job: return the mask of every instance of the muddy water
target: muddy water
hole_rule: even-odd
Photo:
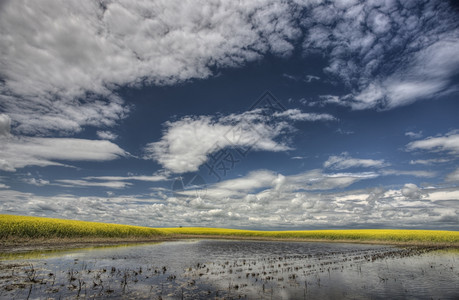
[[[459,299],[459,251],[437,251],[433,249],[333,243],[307,243],[211,240],[188,240],[144,245],[71,250],[58,252],[27,253],[19,255],[0,254],[0,299],[61,299],[70,298],[177,299],[240,299],[406,299]]]

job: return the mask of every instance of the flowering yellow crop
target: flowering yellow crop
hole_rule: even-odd
[[[59,219],[36,217],[9,215],[0,215],[0,238],[18,237],[21,238],[50,238],[54,237],[65,238],[96,237],[149,237],[158,236],[164,234],[158,230],[151,228],[135,226],[79,221]]]
[[[251,238],[311,240],[336,241],[369,241],[395,243],[414,243],[433,244],[437,243],[453,245],[459,245],[459,231],[413,230],[379,229],[345,230],[321,230],[299,231],[259,231],[230,229],[190,227],[184,228],[154,228],[135,226],[79,221],[48,218],[7,215],[0,215],[0,239],[10,238],[78,238],[89,237],[112,238],[147,237],[175,236],[179,237],[184,235],[191,236],[213,236]]]
[[[419,230],[378,229],[341,230],[321,230],[299,231],[257,231],[229,229],[207,228],[166,228],[161,230],[173,234],[196,235],[212,235],[231,236],[284,239],[326,240],[339,240],[366,241],[403,242],[437,243],[454,244],[459,244],[459,232],[455,231]]]

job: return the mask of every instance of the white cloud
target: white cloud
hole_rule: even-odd
[[[4,114],[0,114],[0,136],[7,136],[10,134],[11,124],[11,119],[8,115]]]
[[[286,78],[297,82],[301,80],[302,81],[307,83],[311,83],[312,81],[316,81],[322,79],[318,76],[310,75],[311,74],[306,75],[303,79],[303,76],[296,76],[285,73],[283,73],[282,76]]]
[[[447,2],[431,1],[417,5],[415,9],[406,2],[365,3],[348,1],[344,4],[315,2],[294,3],[265,0],[251,2],[215,1],[197,4],[178,0],[162,0],[149,3],[122,0],[100,3],[92,1],[41,2],[18,0],[4,2],[0,14],[0,77],[0,109],[12,119],[14,132],[45,135],[58,130],[62,135],[81,131],[84,126],[109,127],[126,117],[130,109],[113,91],[122,86],[174,84],[192,79],[212,77],[214,68],[237,67],[261,58],[268,53],[280,56],[291,55],[294,45],[305,34],[303,45],[305,52],[320,52],[330,61],[324,71],[343,81],[353,92],[347,97],[342,97],[332,103],[349,105],[356,109],[380,107],[390,108],[451,91],[450,80],[459,70],[457,27],[457,18],[450,10]],[[320,77],[308,74],[302,81],[310,82]]]
[[[320,77],[318,76],[310,75],[306,75],[305,82],[310,83],[315,80],[320,80]]]
[[[122,85],[138,86],[145,84],[173,84],[195,78],[206,78],[212,75],[212,67],[234,67],[260,58],[266,53],[282,56],[290,54],[294,48],[291,42],[300,37],[301,32],[293,18],[295,7],[285,2],[266,0],[251,2],[216,1],[199,3],[174,0],[147,2],[120,0],[101,3],[92,1],[69,1],[57,3],[47,0],[41,3],[19,0],[4,2],[0,14],[0,59],[2,80],[0,84],[1,107],[17,124],[15,130],[28,133],[45,133],[56,130],[63,132],[79,131],[84,125],[111,126],[126,115],[128,107],[111,92]]]
[[[324,162],[324,167],[327,168],[339,170],[351,168],[361,167],[368,168],[372,167],[376,168],[380,168],[389,165],[383,160],[366,159],[362,159],[354,158],[350,157],[348,153],[345,152],[338,156],[330,156],[327,161]]]
[[[347,187],[356,182],[361,180],[374,178],[378,176],[376,173],[369,172],[359,173],[324,173],[320,170],[311,170],[306,172],[293,175],[285,175],[266,170],[252,171],[246,176],[240,178],[223,181],[214,185],[215,188],[219,190],[223,189],[228,191],[241,192],[252,192],[261,189],[271,189],[277,191],[283,190],[294,191],[301,191],[328,190]],[[208,191],[214,188],[210,187]]]
[[[410,163],[412,165],[420,164],[421,165],[430,165],[444,163],[451,161],[448,159],[442,159],[438,158],[440,159],[427,159],[411,160]]]
[[[122,100],[116,96],[112,95],[108,95],[106,100],[101,100],[103,97],[88,96],[83,100],[59,98],[58,100],[48,100],[41,98],[33,99],[14,97],[2,95],[1,86],[0,84],[0,109],[8,113],[14,122],[14,131],[31,135],[35,134],[46,135],[52,132],[58,132],[61,134],[72,134],[76,132],[80,132],[84,126],[114,126],[118,120],[125,118],[129,111],[129,107],[125,106]]]
[[[25,178],[24,181],[25,182],[32,185],[39,186],[43,186],[48,185],[51,183],[47,180],[46,180],[39,178]]]
[[[161,141],[150,143],[145,147],[145,158],[155,160],[168,170],[177,173],[197,171],[200,165],[206,162],[208,155],[226,147],[233,147],[245,152],[249,150],[278,152],[292,149],[283,139],[287,133],[296,130],[285,121],[328,121],[337,120],[332,116],[328,114],[305,113],[298,109],[290,109],[285,111],[268,114],[262,108],[242,113],[218,117],[206,116],[188,116],[176,121],[166,122]]]
[[[0,194],[0,211],[15,214],[26,212],[31,215],[154,226],[211,226],[260,228],[318,228],[343,227],[347,228],[359,226],[368,228],[385,226],[389,223],[392,227],[409,228],[456,229],[459,210],[459,191],[457,187],[444,189],[436,187],[422,188],[409,182],[395,189],[374,188],[340,191],[309,191],[305,188],[316,178],[326,178],[317,170],[295,175],[285,176],[264,170],[249,174],[235,181],[222,182],[211,186],[204,197],[194,197],[184,194],[174,194],[174,197],[156,197],[151,195],[119,196],[113,194],[109,197],[81,197],[73,195],[52,195],[42,196],[5,189]],[[295,189],[288,189],[282,186],[290,183],[305,184]],[[246,184],[242,180],[246,178],[250,182]],[[71,181],[69,185],[79,182]],[[81,186],[87,184],[82,181]]]
[[[317,106],[322,107],[328,104],[333,104],[342,105],[346,104],[346,103],[342,101],[341,97],[340,97],[336,95],[319,95],[319,100],[317,101],[311,101],[306,104],[311,107]]]
[[[459,155],[459,135],[456,131],[452,131],[443,136],[429,137],[425,139],[411,142],[406,147],[407,151],[422,150],[433,152],[446,152],[452,155]]]
[[[349,186],[356,182],[367,179],[375,178],[379,176],[378,174],[371,172],[347,173],[324,173],[320,170],[312,170],[307,172],[296,175],[291,175],[286,177],[286,184],[284,185],[287,189],[312,191],[319,190],[331,190],[339,188],[344,188]]]
[[[216,184],[217,189],[222,189],[238,191],[252,191],[261,188],[269,187],[273,187],[277,178],[278,180],[278,175],[271,171],[263,170],[258,171],[254,171],[245,176],[241,178],[233,179],[224,181]]]
[[[354,134],[354,132],[350,130],[346,130],[339,128],[335,131],[338,133],[343,135],[347,135]]]
[[[207,155],[218,150],[228,147],[235,147],[243,150],[272,151],[277,152],[291,149],[286,143],[274,140],[292,130],[291,126],[282,121],[270,123],[266,122],[268,117],[261,114],[259,110],[238,114],[234,114],[218,118],[207,116],[186,117],[174,122],[166,122],[163,135],[160,141],[148,144],[145,149],[146,153],[145,158],[150,158],[156,160],[166,169],[176,173],[181,173],[195,171],[207,160]]]
[[[158,182],[168,180],[167,176],[161,175],[154,175],[150,176],[142,175],[139,175],[135,176],[92,176],[86,177],[83,179],[90,180],[96,180],[117,181],[139,181],[154,182]]]
[[[11,188],[9,186],[2,183],[0,183],[0,189],[6,189]]]
[[[408,132],[406,132],[405,135],[409,137],[414,139],[418,139],[422,137],[423,136],[422,131],[416,132],[418,133],[410,131]]]
[[[393,175],[402,176],[406,176],[423,177],[430,178],[434,177],[438,174],[437,173],[433,171],[415,170],[402,170],[384,169],[386,170],[381,170],[380,173],[385,176]]]
[[[115,134],[109,131],[97,131],[97,135],[100,139],[109,140],[113,140],[117,139],[118,135]]]
[[[0,169],[6,171],[14,171],[18,168],[22,168],[26,166],[48,166],[52,165],[65,166],[59,161],[102,161],[113,160],[128,155],[128,153],[109,141],[101,140],[91,140],[71,138],[50,138],[28,137],[20,138],[10,137],[8,138],[0,138]]]
[[[368,1],[353,3],[345,6],[337,5],[333,2],[313,4],[302,22],[308,33],[303,45],[306,52],[321,53],[330,60],[325,72],[338,77],[352,90],[351,94],[341,98],[341,104],[350,106],[355,109],[381,108],[388,109],[408,104],[421,99],[431,98],[439,94],[450,92],[456,88],[450,86],[451,78],[459,72],[459,59],[456,54],[459,43],[456,14],[452,12],[447,2],[435,1],[420,3],[413,7],[410,2],[387,1],[383,2]]]
[[[417,186],[416,185],[411,183],[408,183],[404,185],[404,186],[401,190],[402,195],[410,199],[420,199],[421,197],[421,189]]]
[[[75,179],[77,180],[67,179],[57,179],[59,180],[55,180],[55,184],[60,185],[66,187],[101,187],[119,189],[132,185],[131,183],[122,181],[113,181],[97,182]]]
[[[296,76],[285,73],[283,73],[282,76],[286,78],[294,81],[298,81],[300,78]]]
[[[426,198],[432,201],[442,201],[449,200],[458,201],[459,197],[459,190],[456,188],[452,189],[433,189],[431,192],[430,190]]]
[[[337,119],[336,118],[329,114],[323,113],[305,113],[298,109],[290,109],[288,110],[274,113],[275,118],[276,117],[285,117],[290,119],[294,121],[334,121]]]
[[[446,176],[446,181],[453,182],[459,182],[459,168],[456,169],[456,170],[450,173]]]

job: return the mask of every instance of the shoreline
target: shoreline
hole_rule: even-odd
[[[284,238],[230,235],[207,235],[176,234],[168,236],[158,236],[146,238],[139,237],[127,238],[48,238],[26,239],[0,239],[0,253],[23,253],[35,251],[47,251],[84,248],[100,247],[126,245],[126,246],[143,244],[195,239],[210,239],[229,240],[252,241],[300,242],[325,243],[344,243],[363,244],[380,245],[403,246],[433,247],[446,248],[459,248],[459,243],[439,243],[416,241],[397,241],[375,240],[335,239],[319,239],[297,238]]]

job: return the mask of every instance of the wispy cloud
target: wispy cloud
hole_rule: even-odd
[[[310,83],[314,81],[322,79],[318,76],[310,75],[306,75],[305,80],[305,82]]]
[[[312,75],[309,74],[304,76],[295,76],[290,74],[284,73],[282,75],[283,77],[297,82],[300,81],[307,83],[312,83],[310,82],[316,81],[322,79],[318,76]]]
[[[266,170],[253,171],[244,177],[224,181],[215,185],[218,189],[222,189],[238,191],[251,192],[261,189],[267,189],[297,191],[329,190],[346,187],[358,181],[379,177],[376,173],[371,172],[349,173],[324,173],[319,169],[293,175],[285,175]]]
[[[346,152],[345,152],[338,156],[330,156],[323,164],[325,168],[327,168],[339,170],[351,168],[356,168],[360,167],[367,168],[379,168],[384,167],[390,165],[383,160],[365,159],[357,158],[353,158]]]
[[[402,176],[410,176],[419,177],[432,178],[436,176],[437,176],[437,172],[433,171],[417,170],[402,170],[387,169],[379,171],[381,174],[387,176],[391,175]]]
[[[7,171],[14,171],[18,168],[22,168],[26,166],[66,166],[60,161],[105,161],[117,159],[128,155],[129,154],[115,144],[104,140],[93,140],[70,138],[50,138],[28,137],[20,138],[14,137],[0,138],[0,170]]]
[[[100,187],[109,188],[120,189],[132,185],[131,183],[122,181],[112,181],[96,182],[92,181],[75,179],[76,180],[70,179],[58,179],[57,181],[56,179],[54,184],[60,185],[66,187]]]
[[[422,137],[423,136],[422,131],[416,132],[409,131],[405,133],[405,135],[413,139],[418,139]]]
[[[154,175],[150,176],[144,175],[133,175],[131,176],[93,176],[85,177],[84,179],[88,180],[92,180],[113,181],[137,181],[156,182],[165,181],[169,178],[164,175]]]
[[[411,160],[410,163],[412,165],[420,164],[421,165],[428,165],[439,164],[448,162],[452,161],[450,159],[442,158],[436,158],[434,159],[425,159]]]
[[[446,152],[452,155],[459,155],[459,134],[456,130],[448,133],[444,135],[440,135],[435,137],[429,137],[422,140],[414,141],[405,146],[408,151],[421,150],[433,152]]]
[[[288,110],[274,113],[275,118],[276,117],[285,117],[290,119],[294,121],[336,121],[337,119],[331,115],[326,113],[305,113],[298,109],[290,109]]]

